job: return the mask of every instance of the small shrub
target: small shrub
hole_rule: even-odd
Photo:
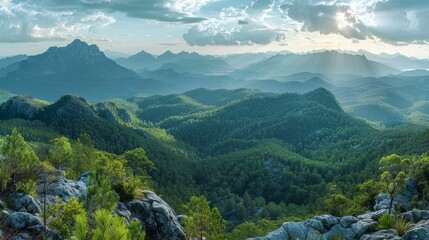
[[[136,183],[136,181],[121,181],[113,186],[113,188],[115,191],[119,196],[121,201],[125,201],[123,202],[129,201],[135,198],[138,194],[138,187]]]
[[[27,182],[20,182],[16,184],[16,191],[19,192],[25,193],[32,196],[32,197],[36,197],[37,196],[36,191],[36,181],[32,180],[28,180]]]
[[[399,236],[403,236],[406,232],[407,231],[410,229],[411,225],[410,223],[406,221],[403,217],[398,217],[395,222],[393,227],[397,232]]]
[[[393,228],[394,222],[395,224],[395,220],[394,216],[390,215],[389,212],[387,212],[381,216],[378,221],[378,224],[376,228],[378,230],[384,230]]]
[[[58,203],[52,207],[49,214],[52,216],[52,220],[50,223],[50,228],[58,233],[62,237],[66,239],[71,236],[71,231],[74,227],[76,217],[82,214],[86,214],[83,204],[78,202],[75,198],[72,198],[69,203]]]

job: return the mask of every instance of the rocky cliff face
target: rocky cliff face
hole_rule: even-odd
[[[39,239],[43,231],[43,223],[41,219],[41,209],[45,200],[48,204],[55,204],[55,199],[59,198],[61,202],[67,202],[72,198],[78,198],[86,194],[86,189],[89,184],[88,173],[84,174],[75,182],[64,177],[59,170],[61,176],[50,186],[46,197],[36,199],[29,195],[17,193],[2,194],[0,202],[0,209],[3,209],[0,214],[0,222],[4,222],[5,229],[0,229],[0,239],[24,240],[35,239]],[[171,240],[184,240],[186,237],[183,229],[176,218],[174,210],[164,201],[153,192],[145,191],[142,197],[131,201],[127,203],[118,202],[117,207],[114,214],[123,217],[128,224],[132,220],[138,220],[146,230],[146,240],[170,239]],[[62,240],[54,231],[48,231],[48,240]],[[42,187],[38,186],[39,193]]]

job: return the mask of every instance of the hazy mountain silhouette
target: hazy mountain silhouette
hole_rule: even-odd
[[[250,65],[243,70],[254,72],[264,73],[269,76],[284,76],[303,72],[307,72],[325,74],[346,74],[366,76],[381,76],[398,73],[400,71],[384,65],[380,63],[368,60],[364,55],[354,55],[332,51],[322,52],[300,55],[294,54],[280,55],[273,56],[261,62]]]
[[[138,53],[127,58],[122,58],[115,60],[121,65],[127,68],[132,69],[138,72],[155,70],[158,69],[170,69],[180,73],[188,72],[189,73],[207,74],[220,73],[226,73],[231,71],[234,69],[221,58],[205,55],[201,55],[195,52],[191,53],[182,51],[176,54],[170,51],[167,51],[155,58],[154,56],[144,51]]]
[[[9,65],[7,74],[0,78],[0,87],[18,94],[24,94],[47,100],[57,100],[61,95],[72,94],[76,94],[84,97],[91,101],[117,97],[128,97],[143,92],[153,93],[154,92],[159,92],[165,85],[156,81],[143,79],[136,73],[119,65],[115,62],[107,57],[100,51],[96,45],[90,45],[79,40],[76,40],[65,47],[51,47],[46,52],[39,55],[27,57],[28,59]]]

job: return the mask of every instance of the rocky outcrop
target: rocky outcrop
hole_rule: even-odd
[[[31,196],[26,194],[20,193],[10,193],[5,197],[6,205],[9,209],[18,212],[28,213],[33,214],[37,214],[41,212],[40,206],[40,202],[36,200]]]
[[[1,221],[4,221],[6,227],[11,231],[15,233],[11,239],[22,240],[32,239],[36,236],[40,235],[43,231],[44,227],[43,223],[39,215],[41,214],[41,208],[43,207],[45,196],[41,192],[46,193],[46,203],[50,205],[55,204],[58,198],[60,202],[67,202],[72,198],[78,198],[86,194],[86,189],[89,182],[88,179],[88,174],[82,175],[77,182],[65,178],[63,172],[57,171],[58,178],[47,185],[43,186],[41,185],[37,186],[37,191],[39,194],[40,199],[36,199],[27,194],[19,193],[3,193],[2,196],[3,201],[0,201],[0,207],[5,209],[0,214]],[[61,240],[60,236],[54,232],[48,230],[47,234],[47,239],[52,240]],[[5,229],[1,233],[6,237]],[[42,190],[46,187],[45,191]]]
[[[6,221],[6,226],[12,229],[21,230],[25,229],[32,233],[41,233],[43,230],[43,224],[40,218],[37,217],[29,213],[17,212],[12,212],[14,213],[7,214]]]
[[[427,221],[422,221],[418,223],[412,229],[405,233],[405,235],[401,238],[404,240],[418,240],[429,239],[429,222]]]
[[[141,199],[135,199],[127,203],[125,208],[124,203],[119,203],[115,213],[123,217],[128,221],[137,220],[143,224],[146,232],[146,240],[156,240],[160,239],[179,240],[183,240],[187,238],[182,227],[176,217],[174,210],[163,200],[154,193],[149,191],[144,191]]]
[[[68,202],[72,198],[79,198],[82,196],[86,195],[86,190],[89,183],[88,176],[89,178],[89,173],[85,173],[79,177],[77,182],[70,180],[65,178],[63,172],[57,179],[49,183],[49,186],[46,187],[46,204],[55,204],[56,201],[64,202]],[[39,184],[37,191],[40,196],[40,201],[42,205],[45,200],[44,194],[39,194],[45,192],[43,190],[44,186]]]
[[[252,238],[252,240],[279,240],[290,239],[311,240],[315,239],[324,240],[334,239],[334,237],[346,240],[384,240],[388,239],[397,240],[425,240],[429,239],[429,210],[414,210],[400,214],[398,217],[402,217],[411,224],[409,229],[401,238],[394,229],[376,231],[377,219],[388,210],[380,210],[375,212],[368,212],[357,217],[347,216],[340,218],[329,215],[318,216],[303,222],[286,222],[277,230],[268,234],[265,238]]]
[[[44,228],[43,223],[39,215],[45,199],[46,203],[50,205],[55,204],[58,200],[61,202],[67,202],[72,198],[80,198],[86,195],[86,190],[89,185],[89,173],[82,174],[76,182],[65,178],[63,172],[58,170],[57,179],[44,186],[39,185],[37,190],[41,199],[35,199],[29,195],[20,193],[2,194],[3,201],[0,200],[0,209],[6,208],[0,212],[0,220],[5,223],[6,229],[0,229],[0,239],[8,238],[6,239],[27,240],[42,233]],[[169,205],[153,192],[147,191],[143,191],[142,197],[131,201],[127,203],[118,202],[114,214],[123,217],[127,223],[134,221],[140,221],[146,232],[146,240],[152,240],[164,239],[175,240],[185,240],[186,236],[183,229],[176,218],[174,210]],[[47,239],[52,240],[62,240],[55,232],[48,231],[47,235]],[[9,230],[15,233],[11,239],[8,235]],[[42,191],[44,187],[46,191]],[[45,198],[45,194],[40,193],[47,193]]]
[[[337,237],[341,237],[345,239],[360,239],[364,233],[375,227],[377,218],[381,215],[368,213],[358,217],[348,216],[341,218],[328,215],[318,216],[303,222],[287,222],[283,224],[281,228],[269,234],[263,238],[253,238],[253,240],[272,240],[295,239],[305,240],[316,239],[331,239]]]
[[[376,203],[374,207],[374,211],[369,211],[356,217],[351,216],[347,216],[340,218],[329,215],[317,216],[307,221],[295,223],[289,222],[284,223],[282,227],[262,238],[253,238],[253,240],[274,240],[287,239],[314,240],[312,239],[325,240],[336,238],[347,240],[385,240],[389,239],[396,240],[429,240],[429,210],[411,210],[411,203],[414,197],[419,194],[416,183],[410,178],[408,178],[406,188],[398,197],[394,199],[394,206],[398,207],[404,212],[397,216],[410,223],[410,228],[401,238],[394,229],[376,231],[376,228],[378,219],[384,214],[388,212],[390,196],[386,194],[381,194],[376,197]]]
[[[396,231],[392,230],[380,230],[382,231],[378,231],[372,234],[366,234],[359,239],[362,240],[388,240],[386,239],[393,240],[401,240],[401,238],[397,236],[397,235]]]

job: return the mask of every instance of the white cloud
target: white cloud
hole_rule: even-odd
[[[224,45],[252,45],[257,44],[264,45],[276,42],[283,41],[285,37],[284,33],[258,22],[249,19],[247,20],[240,20],[247,23],[245,24],[240,24],[236,21],[233,22],[233,26],[229,27],[225,24],[220,24],[216,21],[210,25],[198,26],[193,27],[183,36],[186,42],[191,46]]]
[[[224,45],[224,46],[239,45],[266,45],[275,42],[282,42],[285,38],[285,33],[269,22],[268,20],[271,16],[274,6],[274,0],[255,0],[249,4],[238,8],[236,7],[227,7],[222,10],[217,18],[214,18],[192,27],[183,36],[184,40],[191,46]]]
[[[100,12],[90,14],[68,11],[49,11],[43,8],[27,2],[21,3],[13,3],[12,1],[4,0],[1,2],[0,15],[0,42],[26,42],[50,40],[66,40],[73,38],[83,32],[91,32],[98,28],[105,27],[115,22],[115,19]]]
[[[203,7],[209,3],[217,0],[173,0],[166,3],[165,2],[165,6],[177,12],[193,15],[199,11]]]

